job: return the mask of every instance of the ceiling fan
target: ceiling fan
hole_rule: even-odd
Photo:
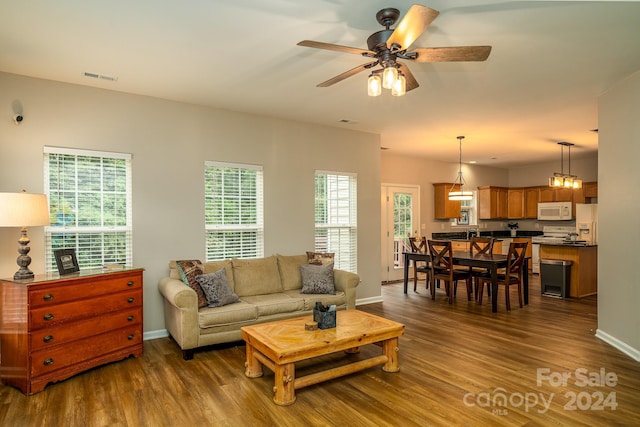
[[[393,95],[403,95],[405,91],[409,91],[418,87],[418,83],[405,63],[397,61],[400,59],[412,62],[485,61],[490,54],[491,46],[476,46],[421,48],[408,49],[411,45],[425,30],[430,23],[438,16],[439,12],[426,6],[414,4],[409,9],[403,18],[393,30],[389,28],[397,22],[401,12],[395,8],[386,8],[377,12],[376,19],[386,29],[375,32],[366,39],[369,50],[309,40],[302,40],[296,45],[359,55],[373,59],[373,61],[351,69],[317,85],[317,87],[328,87],[362,71],[372,69],[369,78],[369,95],[376,96],[380,94],[382,87],[392,90]]]

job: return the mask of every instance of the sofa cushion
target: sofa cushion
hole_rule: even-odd
[[[196,276],[196,280],[203,290],[208,302],[208,307],[219,307],[240,301],[237,294],[233,293],[227,281],[226,270],[223,268],[213,273],[204,274]]]
[[[211,261],[202,263],[202,268],[205,274],[211,273],[221,270],[219,269],[225,268],[227,281],[231,289],[234,290],[235,288],[235,284],[233,278],[233,272],[231,260],[227,259],[228,260],[216,261]]]
[[[182,281],[196,292],[198,299],[198,308],[206,307],[208,303],[205,295],[201,287],[197,282],[196,277],[203,274],[202,265],[199,260],[178,260],[176,264],[177,269],[180,274]]]
[[[256,259],[232,259],[235,287],[234,291],[239,297],[277,293],[283,291],[278,268],[277,259],[274,255],[269,257]]]
[[[259,317],[282,313],[289,313],[297,311],[302,311],[304,308],[304,301],[299,294],[295,298],[284,293],[275,293],[270,294],[242,297],[242,301],[253,305],[257,307]]]
[[[300,268],[302,280],[302,286],[301,293],[306,294],[335,294],[335,290],[333,268],[333,264],[323,265],[301,264],[299,268]]]
[[[334,253],[327,253],[311,252],[307,251],[307,263],[315,265],[326,265],[334,263]]]
[[[345,293],[341,291],[336,291],[335,295],[327,294],[301,294],[299,290],[290,290],[285,292],[286,294],[292,297],[304,298],[304,310],[306,311],[313,310],[316,302],[321,302],[324,306],[335,305],[340,308],[346,308],[347,297]]]
[[[198,323],[200,328],[207,328],[234,324],[257,320],[258,316],[258,311],[256,306],[240,301],[239,302],[220,307],[211,308],[207,307],[203,308],[198,311]]]
[[[300,265],[308,263],[306,255],[299,255],[287,256],[278,254],[277,256],[279,270],[282,283],[283,290],[301,289],[302,285],[302,281],[300,269]]]

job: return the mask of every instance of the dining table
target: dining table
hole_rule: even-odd
[[[503,254],[473,253],[469,251],[455,251],[452,253],[454,265],[473,267],[485,268],[491,273],[491,286],[492,290],[491,295],[492,312],[497,312],[498,279],[498,270],[507,267],[508,256]],[[421,261],[430,262],[431,257],[428,253],[410,252],[403,252],[404,272],[404,293],[407,293],[408,286],[409,268],[411,261]],[[523,267],[523,296],[524,304],[528,306],[529,296],[529,291],[528,268],[529,257],[525,257]]]

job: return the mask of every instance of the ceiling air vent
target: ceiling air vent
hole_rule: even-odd
[[[87,77],[105,80],[110,81],[114,81],[114,82],[118,80],[118,78],[113,76],[104,75],[96,73],[88,72],[84,72],[84,76]]]

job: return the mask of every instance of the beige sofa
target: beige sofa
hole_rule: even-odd
[[[355,308],[356,288],[361,280],[357,274],[340,270],[334,270],[335,294],[301,294],[302,280],[299,264],[308,263],[307,255],[274,255],[258,259],[237,259],[203,263],[204,273],[212,273],[225,267],[227,279],[231,288],[239,296],[240,302],[214,308],[206,307],[198,308],[198,300],[196,292],[182,281],[174,260],[169,263],[169,277],[162,278],[159,283],[159,290],[164,299],[164,309],[165,323],[167,330],[183,351],[183,359],[188,360],[193,358],[194,349],[210,345],[241,340],[240,328],[243,326],[311,314],[316,302],[319,301],[326,305],[335,304],[338,310]]]

